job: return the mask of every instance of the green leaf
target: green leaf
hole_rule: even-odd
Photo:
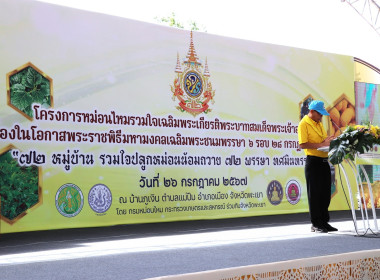
[[[23,111],[25,108],[30,107],[33,102],[33,101],[32,97],[28,94],[24,92],[13,92],[15,93],[11,94],[11,103],[16,107]]]
[[[15,74],[10,77],[10,84],[12,85],[17,83],[21,83],[22,81],[22,75],[21,73],[17,73]]]
[[[343,160],[346,154],[345,149],[346,147],[343,145],[336,145],[335,147],[330,150],[328,156],[329,154],[329,160],[333,165],[340,164]]]
[[[44,95],[46,97],[50,97],[50,87],[49,83],[44,82],[44,83],[41,84],[40,90]]]
[[[369,128],[365,128],[356,129],[353,127],[349,126],[342,134],[332,141],[331,140],[329,158],[331,163],[335,164],[339,164],[345,158],[354,160],[356,153],[364,153],[368,151],[373,148],[374,144],[380,143],[380,140],[376,136],[372,134]]]
[[[346,158],[348,158],[352,160],[352,162],[355,158],[355,157],[352,153],[348,153],[350,154],[347,154]]]
[[[31,97],[33,101],[33,102],[40,103],[40,104],[44,102],[45,94],[45,92],[41,90],[37,90],[33,92],[32,91]]]
[[[24,113],[33,118],[33,111],[30,105],[28,108],[27,106],[24,110]]]
[[[13,219],[30,207],[38,202],[38,168],[34,166],[28,167],[21,167],[18,165],[16,160],[11,157],[10,151],[0,156],[0,173],[1,177],[0,194],[2,196],[1,213],[3,216],[9,219]]]
[[[359,146],[357,149],[358,152],[360,153],[364,153],[365,151],[364,146]]]
[[[331,141],[330,144],[330,150],[334,148],[339,146],[340,145],[340,141],[337,139],[335,139]]]
[[[15,74],[10,77],[11,91],[11,103],[23,112],[33,118],[33,112],[31,106],[33,102],[41,104],[46,104],[49,106],[51,105],[50,94],[50,84],[49,80],[44,77],[38,71],[30,66],[26,68]]]
[[[28,67],[28,69],[26,75],[26,81],[25,85],[30,88],[33,88],[41,83],[42,78],[40,74],[35,70],[31,67]]]
[[[26,90],[25,86],[19,83],[12,85],[11,88],[11,94],[13,93],[22,94],[26,94]]]

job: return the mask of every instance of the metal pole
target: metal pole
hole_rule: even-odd
[[[364,232],[366,229],[365,220],[367,220],[367,223],[368,227],[366,228],[370,228],[368,215],[367,208],[365,201],[364,188],[363,190],[362,182],[360,178],[360,176],[358,176],[356,168],[355,169],[354,165],[350,159],[347,160],[350,166],[355,177],[356,183],[358,187],[358,192],[360,200],[361,205],[364,199],[364,215],[363,212],[363,206],[360,207],[363,222],[363,226]],[[359,177],[360,185],[357,178]],[[365,218],[364,216],[365,213]]]
[[[347,187],[349,194],[351,206],[352,215],[354,223],[355,229],[356,231],[357,227],[356,215],[355,213],[354,204],[352,195],[351,188],[346,172],[342,164],[340,162],[339,166],[343,172],[347,185]]]
[[[378,227],[376,213],[375,207],[374,205],[374,201],[372,189],[370,181],[367,173],[362,165],[359,165],[366,179],[368,186],[370,196],[371,204],[372,211],[375,228],[376,232],[380,231],[378,229]]]

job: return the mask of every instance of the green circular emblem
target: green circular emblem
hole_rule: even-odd
[[[83,194],[79,187],[74,184],[67,183],[61,186],[58,190],[56,194],[55,203],[56,203],[56,207],[60,214],[66,217],[73,217],[79,214],[82,209],[84,202]]]

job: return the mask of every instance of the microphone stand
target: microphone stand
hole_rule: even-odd
[[[333,121],[331,117],[330,118],[330,119],[332,123],[333,124],[338,128],[341,134],[343,133],[340,127]]]

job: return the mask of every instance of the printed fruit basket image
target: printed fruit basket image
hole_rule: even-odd
[[[342,94],[333,104],[332,106],[327,108],[328,113],[329,111],[330,117],[328,123],[327,134],[337,137],[345,130],[348,125],[355,125],[356,121],[355,116],[356,116],[354,103],[351,102],[345,94]]]
[[[371,183],[374,201],[374,205],[375,209],[379,209],[380,207],[380,181],[375,181],[377,182]],[[372,209],[369,191],[368,184],[367,182],[363,182],[364,199],[361,201],[363,209],[364,207],[364,202],[367,208],[368,209]]]

